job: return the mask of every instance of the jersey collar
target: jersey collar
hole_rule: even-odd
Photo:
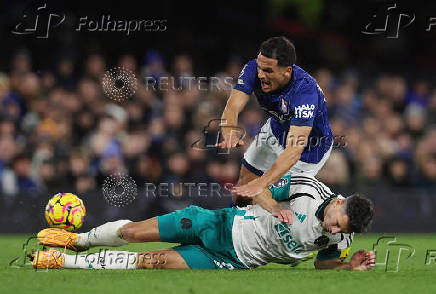
[[[323,221],[324,219],[324,212],[325,208],[333,199],[337,198],[337,196],[333,196],[327,199],[320,205],[315,213],[315,215],[319,220]]]

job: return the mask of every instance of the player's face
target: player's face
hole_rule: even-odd
[[[257,60],[257,65],[258,77],[261,82],[262,91],[266,93],[274,91],[283,87],[290,81],[292,70],[292,66],[278,66],[278,59],[269,58],[264,56],[259,53]]]
[[[333,234],[340,233],[348,233],[348,226],[349,218],[347,214],[345,209],[346,205],[345,206],[346,201],[343,199],[336,199],[327,206],[325,210],[323,225],[324,229],[329,232]]]

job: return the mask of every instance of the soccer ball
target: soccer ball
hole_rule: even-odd
[[[58,193],[50,199],[45,209],[45,217],[50,227],[62,228],[68,231],[75,231],[81,227],[83,223],[84,216],[86,215],[86,209],[84,205],[82,200],[74,194],[70,193]]]

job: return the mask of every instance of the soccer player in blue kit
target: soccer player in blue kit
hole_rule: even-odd
[[[328,119],[326,102],[322,91],[315,79],[296,64],[295,46],[286,37],[272,37],[261,44],[257,58],[250,60],[244,67],[232,91],[222,115],[222,120],[226,127],[222,128],[223,139],[217,146],[221,148],[233,148],[244,144],[240,137],[235,136],[234,130],[238,123],[238,116],[248,102],[251,94],[254,93],[260,105],[270,116],[245,153],[243,158],[237,187],[233,189],[234,195],[233,202],[240,207],[250,203],[253,197],[277,181],[286,174],[299,173],[315,176],[328,159],[333,145],[333,138]]]

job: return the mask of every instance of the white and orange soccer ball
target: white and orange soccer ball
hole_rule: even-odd
[[[86,209],[84,205],[82,200],[74,194],[70,193],[58,193],[50,199],[45,209],[45,217],[50,227],[60,228],[64,229],[68,231],[75,231],[81,227],[83,223],[84,218],[86,214]]]

